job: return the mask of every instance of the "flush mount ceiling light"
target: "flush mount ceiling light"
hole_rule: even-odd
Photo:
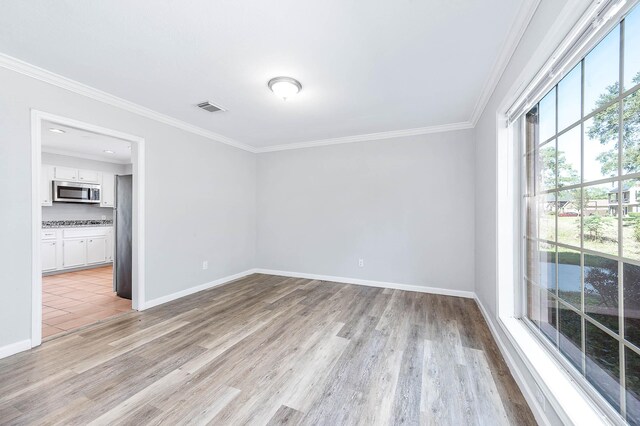
[[[49,128],[49,131],[53,133],[62,134],[66,133],[66,131],[58,128]]]
[[[295,95],[301,91],[302,87],[301,83],[294,79],[290,77],[277,77],[272,79],[268,82],[268,86],[273,93],[285,100],[290,97]]]
[[[103,150],[104,153],[111,154],[115,154],[115,151],[109,150]]]

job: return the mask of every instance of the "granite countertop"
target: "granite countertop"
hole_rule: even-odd
[[[53,228],[61,228],[84,227],[98,227],[113,226],[113,220],[57,220],[55,221],[42,221],[42,229]]]

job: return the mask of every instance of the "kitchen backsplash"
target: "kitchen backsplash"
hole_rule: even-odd
[[[113,226],[113,220],[60,220],[56,221],[42,221],[42,229],[64,228],[87,227],[100,227]]]
[[[78,203],[66,203],[54,202],[52,206],[48,206],[42,207],[42,220],[45,221],[70,220],[99,220],[104,219],[109,220],[113,220],[113,208],[108,208],[100,207],[96,205],[90,205]]]

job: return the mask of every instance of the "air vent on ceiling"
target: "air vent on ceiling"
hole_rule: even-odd
[[[207,101],[197,104],[198,107],[209,112],[225,111],[226,110],[221,107],[217,106]]]

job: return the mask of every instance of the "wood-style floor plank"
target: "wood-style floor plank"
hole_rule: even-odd
[[[300,425],[468,425],[533,425],[536,421],[508,370],[474,300],[303,279],[255,274],[227,285],[207,290],[143,312],[132,312],[49,341],[35,349],[0,361],[0,424],[82,424],[105,425],[123,424]]]

